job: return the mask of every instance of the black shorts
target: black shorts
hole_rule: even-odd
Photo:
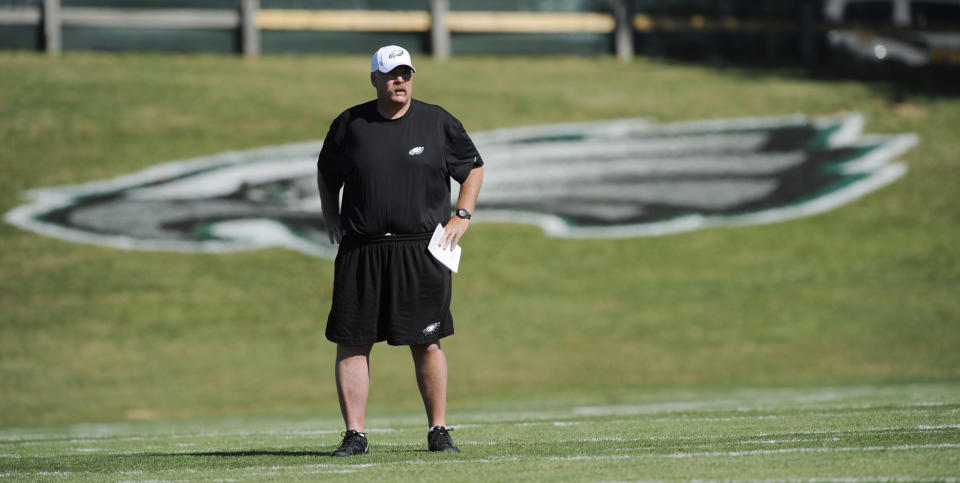
[[[386,340],[391,345],[410,345],[431,343],[454,333],[452,315],[450,311],[451,289],[451,272],[428,252],[427,248],[432,232],[423,234],[368,236],[349,234],[342,240],[335,262],[335,274],[332,304],[326,327],[326,337],[331,341],[346,345],[365,345]]]

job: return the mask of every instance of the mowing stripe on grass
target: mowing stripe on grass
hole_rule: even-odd
[[[278,436],[284,439],[321,434],[339,434],[341,431],[295,431],[233,432],[225,431],[217,433],[176,434],[139,437],[118,437],[104,436],[97,438],[86,437],[79,439],[52,439],[48,438],[15,440],[9,439],[0,442],[0,444],[18,443],[24,445],[50,444],[55,443],[62,444],[109,443],[131,441],[162,441],[172,439],[266,436]],[[885,426],[860,429],[834,429],[755,433],[747,436],[756,438],[797,435],[861,434],[884,432],[918,432],[937,431],[949,429],[960,429],[960,424],[940,424],[938,425],[921,425],[906,427]],[[596,424],[588,421],[549,421],[516,424],[506,423],[470,424],[456,426],[460,429],[490,427],[508,425],[525,427],[543,425],[559,427]],[[652,436],[640,438],[617,440],[630,441],[640,440],[703,439],[729,437],[730,435],[699,434],[695,436]],[[626,425],[652,421],[660,423],[661,419],[648,420],[642,419],[621,419],[610,421],[604,421],[605,424]],[[381,428],[375,431],[369,429],[367,434],[390,433],[397,432],[403,429]],[[377,445],[414,445],[420,443],[397,443],[378,442]],[[767,415],[754,418],[745,417],[741,419],[768,419]],[[174,446],[197,446],[194,444],[174,444]],[[476,442],[476,444],[496,444],[493,442]],[[471,444],[465,441],[460,444]]]
[[[798,452],[871,451],[942,448],[959,448],[960,443],[935,443],[937,444],[854,447],[816,448],[803,447],[768,450],[746,450],[727,452],[680,453],[637,455],[647,457],[735,456]],[[893,427],[880,427],[861,430],[836,430],[792,431],[776,433],[759,433],[740,436],[752,438],[788,437],[798,435],[819,435],[842,434],[854,436],[864,436],[877,433],[894,433],[901,434],[940,432],[950,429],[960,429],[960,424],[928,426],[923,425],[911,428]],[[653,436],[629,438],[621,437],[608,437],[561,439],[544,441],[553,444],[604,442],[676,441],[711,440],[730,438],[736,436],[729,434],[709,434],[692,436]],[[727,442],[729,444],[783,444],[795,442],[815,442],[840,441],[839,437],[831,438],[796,438],[777,440],[763,440],[751,439]],[[195,456],[225,454],[233,452],[238,453],[249,451],[242,448],[226,448],[221,447],[202,450],[164,452],[165,455]],[[71,450],[81,453],[100,452],[108,452],[115,455],[144,455],[145,451],[132,451],[116,452],[106,448],[72,448]],[[421,447],[421,442],[372,442],[370,448],[385,447]],[[502,441],[484,441],[467,440],[457,442],[461,446],[504,444]],[[57,457],[65,453],[35,454],[28,455],[14,454],[5,454],[0,457],[22,458],[26,456],[33,457]],[[605,458],[605,456],[578,456],[569,458],[578,459]],[[696,447],[709,447],[718,443],[693,446]],[[147,449],[162,449],[161,446]],[[618,459],[624,455],[615,455]]]
[[[59,439],[37,434],[18,435],[12,434],[0,436],[0,444],[19,443],[25,445],[49,443],[78,444],[129,441],[161,441],[171,439],[213,438],[234,437],[271,436],[286,438],[339,434],[341,430],[290,430],[241,431],[207,431],[195,433],[181,433],[145,436],[78,435],[78,438]],[[806,430],[785,432],[757,433],[754,437],[796,434],[814,435],[819,434],[856,433],[918,430],[922,431],[952,429],[960,429],[960,424],[940,424],[936,425],[919,425],[907,427],[886,426],[852,430],[848,429],[824,430]],[[606,424],[626,425],[649,422],[683,421],[687,422],[706,421],[716,421],[761,420],[782,418],[786,415],[757,415],[759,416],[715,417],[683,417],[604,420]],[[503,426],[515,426],[522,427],[545,426],[561,427],[596,424],[596,421],[570,420],[553,420],[515,423],[511,422],[471,423],[455,426],[462,429]],[[371,434],[397,433],[407,428],[380,427],[366,431]],[[809,415],[820,417],[841,416],[849,414],[814,413]],[[650,439],[661,439],[680,438],[670,436],[657,436]],[[885,413],[897,413],[903,410],[885,409]],[[708,438],[712,435],[698,435],[697,438]],[[917,407],[934,407],[929,405],[917,405]]]
[[[521,459],[515,456],[469,459],[418,460],[352,464],[344,464],[278,465],[266,467],[248,467],[235,469],[249,476],[254,472],[269,471],[280,475],[280,471],[295,474],[307,474],[296,472],[311,469],[310,474],[322,469],[326,472],[354,472],[361,469],[370,469],[387,466],[470,464],[499,464],[518,461],[562,461],[566,462],[624,460],[659,458],[680,459],[697,458],[767,456],[794,453],[876,452],[897,451],[910,451],[932,449],[947,449],[960,448],[960,443],[938,443],[929,444],[853,447],[825,448],[805,447],[763,450],[661,453],[647,453],[628,455],[623,454],[560,456],[529,456]],[[68,476],[80,474],[97,475],[92,472],[77,473],[71,472],[13,472],[1,474],[6,477],[29,476]],[[179,473],[202,473],[201,469],[181,469],[174,470]],[[113,474],[131,474],[128,472],[117,472]],[[261,474],[257,476],[268,476]]]

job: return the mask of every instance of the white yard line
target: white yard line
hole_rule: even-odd
[[[685,458],[710,457],[728,457],[782,454],[795,453],[821,453],[844,452],[860,452],[893,451],[927,449],[960,448],[960,443],[936,443],[930,444],[883,446],[851,447],[821,448],[815,448],[807,447],[752,450],[717,452],[705,452],[689,453],[681,452],[664,455],[657,455],[654,457]],[[644,457],[653,457],[649,455],[638,455]]]
[[[857,404],[826,404],[788,405],[778,406],[770,405],[771,402],[787,403],[790,401],[763,401],[755,406],[741,406],[738,401],[730,400],[715,400],[684,403],[645,404],[627,404],[600,406],[585,406],[573,408],[574,415],[591,416],[656,414],[661,413],[702,412],[726,412],[730,411],[743,412],[776,411],[812,411],[819,410],[823,411],[838,410],[888,408],[886,404],[879,406],[867,403]],[[932,401],[923,401],[899,404],[893,407],[904,409],[913,408],[934,408],[948,406],[960,405],[960,402]]]

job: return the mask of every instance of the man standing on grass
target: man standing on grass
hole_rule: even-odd
[[[378,98],[344,111],[331,123],[318,160],[318,181],[324,222],[332,244],[340,244],[336,259],[332,304],[326,327],[326,337],[337,344],[336,383],[346,431],[334,457],[369,453],[364,423],[369,387],[369,355],[374,343],[386,340],[389,345],[409,345],[429,424],[428,447],[430,451],[458,452],[445,426],[447,363],[438,340],[454,333],[451,311],[451,272],[427,251],[432,232],[438,224],[444,225],[443,248],[453,250],[467,229],[482,181],[484,163],[461,123],[443,108],[412,99],[414,69],[408,51],[393,45],[380,48],[373,56],[370,77]],[[450,215],[450,178],[461,184],[455,213]],[[343,188],[342,205],[337,193]]]

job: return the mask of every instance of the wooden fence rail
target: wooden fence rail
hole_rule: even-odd
[[[60,0],[43,0],[42,6],[0,7],[0,27],[12,25],[42,27],[42,48],[51,55],[58,55],[63,48],[61,35],[64,27],[149,28],[232,30],[237,32],[240,40],[238,48],[243,55],[253,57],[261,54],[261,32],[266,31],[389,32],[419,32],[429,35],[429,49],[436,60],[442,61],[451,55],[451,34],[501,33],[578,34],[609,36],[615,55],[624,62],[633,59],[636,35],[667,32],[708,33],[796,34],[804,29],[799,23],[788,18],[743,20],[729,17],[706,18],[702,16],[652,16],[631,11],[631,0],[610,0],[610,12],[590,12],[450,11],[449,0],[431,0],[429,10],[386,11],[368,10],[313,10],[261,9],[259,0],[239,0],[237,9],[63,7]]]
[[[62,7],[60,0],[43,0],[43,6],[0,7],[0,25],[42,26],[43,48],[51,55],[58,55],[62,49],[61,32],[64,26],[91,27],[231,29],[239,31],[241,54],[252,57],[260,54],[260,31],[264,29],[287,30],[329,30],[334,31],[363,30],[429,32],[432,55],[440,61],[450,57],[451,32],[602,32],[614,35],[618,58],[629,60],[633,54],[632,38],[633,28],[626,16],[627,0],[613,0],[615,14],[563,12],[450,12],[448,0],[430,0],[430,11],[373,11],[261,10],[259,0],[240,0],[238,9],[194,9]]]

